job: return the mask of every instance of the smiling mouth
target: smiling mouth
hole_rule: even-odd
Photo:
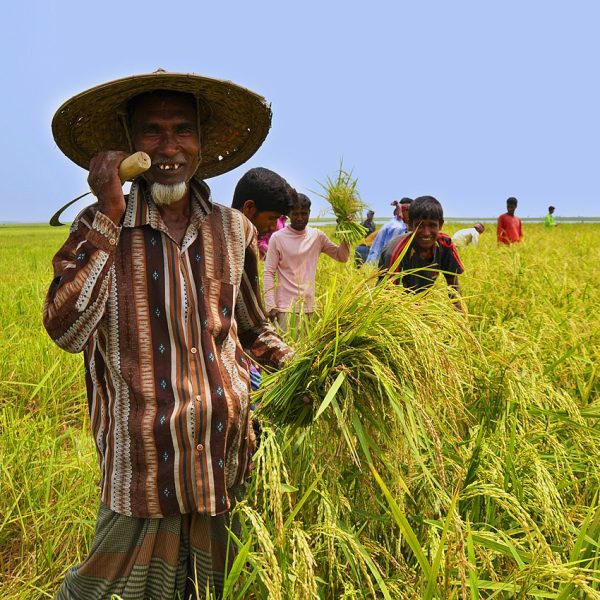
[[[156,166],[158,166],[159,170],[163,171],[176,170],[183,166],[183,163],[160,163]]]

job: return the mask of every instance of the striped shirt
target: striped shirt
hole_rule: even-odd
[[[200,181],[191,181],[191,220],[180,247],[171,237],[142,180],[132,184],[122,225],[117,226],[93,205],[84,210],[73,224],[68,240],[53,259],[54,277],[44,305],[44,325],[54,341],[64,350],[84,353],[89,412],[101,470],[101,501],[115,512],[133,517],[160,517],[195,511],[216,516],[230,509],[228,491],[246,479],[255,443],[249,416],[250,362],[245,356],[244,349],[259,363],[278,368],[292,353],[266,321],[259,293],[255,228],[240,212],[211,202],[208,186]]]

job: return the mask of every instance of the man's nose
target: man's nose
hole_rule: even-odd
[[[179,147],[176,135],[168,132],[164,132],[160,138],[159,149],[163,154],[170,155],[177,153],[179,151]]]

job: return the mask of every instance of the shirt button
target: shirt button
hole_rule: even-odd
[[[116,245],[116,239],[112,238],[109,239],[109,244],[112,245]]]
[[[205,447],[201,444],[198,444],[197,447],[197,451],[201,453],[202,451],[203,453],[204,448]]]
[[[193,347],[191,349],[191,353],[194,354],[198,353],[197,352],[197,348]]]
[[[197,401],[201,401],[201,396],[199,395],[197,395],[196,398]]]

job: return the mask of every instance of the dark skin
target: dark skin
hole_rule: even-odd
[[[132,117],[132,141],[136,151],[145,151],[150,157],[153,165],[143,176],[149,182],[171,185],[183,182],[187,184],[196,171],[200,161],[200,142],[195,104],[191,98],[169,95],[156,98],[148,97],[137,104]],[[123,152],[107,151],[99,154],[91,160],[88,182],[98,201],[100,210],[116,224],[120,223],[125,210],[125,201],[122,190],[122,184],[118,175],[118,166],[129,155]],[[183,198],[167,206],[161,204],[158,209],[172,239],[181,245],[189,223],[190,213],[190,193],[187,185]]]
[[[435,246],[438,235],[442,228],[444,220],[428,219],[424,219],[416,222],[409,220],[408,225],[410,230],[415,232],[412,244],[421,259],[425,261],[432,261],[434,257]],[[464,307],[460,299],[461,295],[461,290],[457,274],[444,273],[445,278],[449,287],[453,290],[452,294],[458,299],[453,304],[456,309],[464,312]]]
[[[517,205],[516,203],[508,203],[507,201],[507,212],[510,216],[514,216],[514,215]]]
[[[256,228],[259,235],[263,235],[276,230],[278,218],[282,215],[277,211],[267,210],[259,211],[254,200],[250,199],[244,202],[241,212],[249,219]]]

